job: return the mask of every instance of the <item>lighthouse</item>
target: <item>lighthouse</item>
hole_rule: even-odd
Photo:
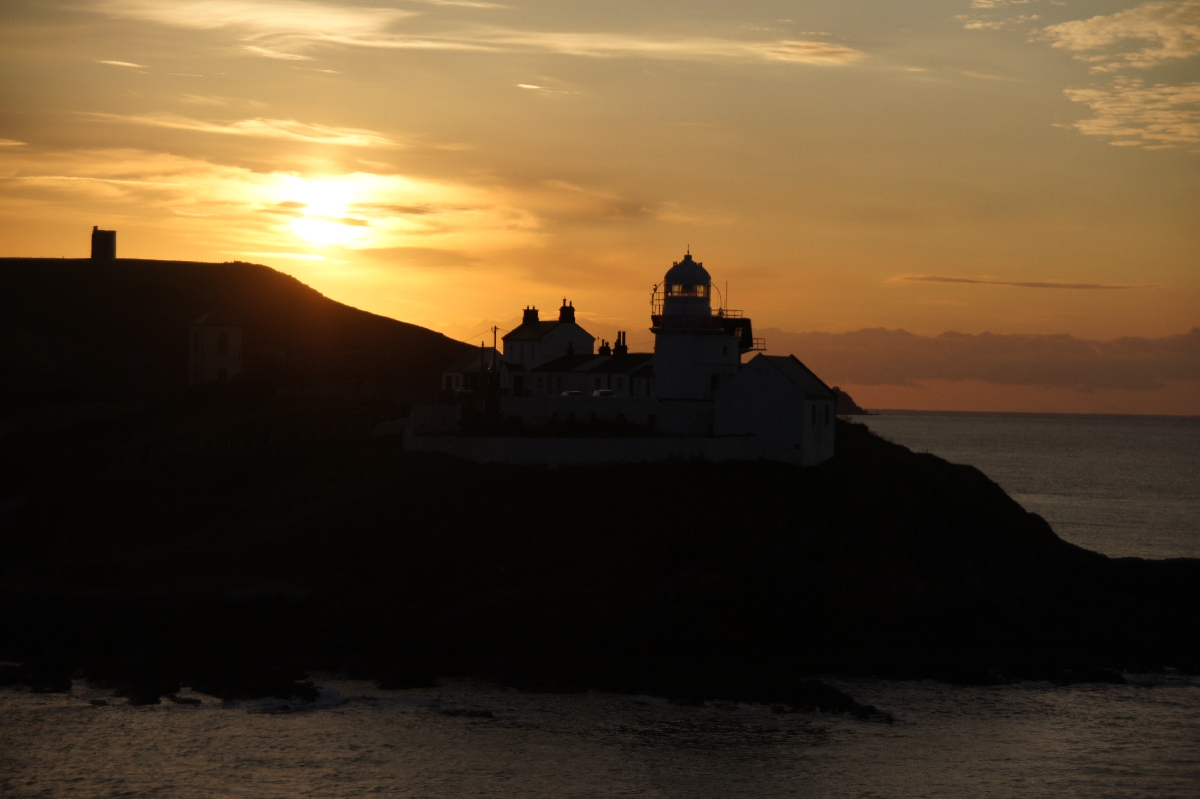
[[[652,331],[655,336],[654,363],[657,399],[663,400],[709,401],[715,391],[738,372],[742,353],[754,349],[750,320],[721,307],[714,313],[711,300],[712,288],[711,277],[701,262],[694,260],[689,251],[681,261],[673,263],[652,298]]]

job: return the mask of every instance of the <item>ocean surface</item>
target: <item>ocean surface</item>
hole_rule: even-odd
[[[930,452],[952,462],[975,465],[1027,509],[1044,517],[1060,537],[1083,547],[1115,557],[1131,556],[1149,558],[1200,557],[1200,417],[1178,417],[880,411],[877,415],[852,417],[883,437],[919,452]]]
[[[867,722],[816,713],[779,714],[764,706],[712,703],[702,707],[675,706],[649,696],[531,694],[464,680],[446,680],[436,689],[383,691],[368,683],[317,675],[322,698],[310,705],[265,701],[223,704],[214,698],[183,692],[200,703],[134,707],[78,681],[68,696],[0,690],[0,797],[613,797],[1200,797],[1200,680],[1172,673],[1126,676],[1126,685],[958,687],[932,682],[861,680],[837,683],[860,700],[894,714],[894,723]],[[906,446],[977,466],[1072,542],[1116,556],[1172,557],[1200,555],[1200,419],[897,413],[865,418],[870,428]]]

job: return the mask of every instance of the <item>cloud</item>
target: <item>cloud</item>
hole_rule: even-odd
[[[152,115],[122,115],[102,113],[84,113],[88,117],[106,121],[192,131],[259,138],[280,139],[302,142],[360,147],[377,146],[396,147],[398,143],[377,132],[355,128],[333,127],[288,120],[258,118],[227,122],[209,122],[170,114]]]
[[[26,146],[26,143],[21,141],[10,139],[0,139],[0,147],[5,147]]]
[[[1072,101],[1087,105],[1094,113],[1094,117],[1076,122],[1071,126],[1085,135],[1113,138],[1112,144],[1119,146],[1144,146],[1150,149],[1200,145],[1200,82],[1175,86],[1160,84],[1146,86],[1143,81],[1117,76],[1109,88],[1066,89],[1063,94]]]
[[[963,23],[962,27],[967,30],[986,30],[997,31],[1015,26],[1028,24],[1039,19],[1039,15],[1021,15],[1000,19],[989,19],[973,17],[969,15],[956,15],[954,19]]]
[[[865,53],[846,46],[820,41],[787,40],[764,42],[699,37],[674,39],[621,34],[552,32],[527,32],[496,30],[479,32],[460,40],[481,48],[496,50],[537,50],[561,54],[597,58],[633,57],[700,61],[715,60],[770,61],[823,65],[836,65],[852,63],[865,57]]]
[[[313,57],[302,55],[277,51],[272,49],[255,45],[246,45],[243,49],[254,54],[269,58],[281,60],[302,60],[300,61],[314,60]]]
[[[978,279],[935,275],[903,275],[893,279],[897,282],[921,282],[993,285],[1011,287],[1088,290],[1099,289],[1125,289],[1154,288],[1154,285],[1103,284],[1097,283],[1075,283],[1051,281],[1003,281],[985,278]]]
[[[87,215],[102,207],[107,216],[135,216],[151,206],[157,213],[142,222],[176,238],[192,239],[202,246],[250,252],[283,252],[336,247],[363,250],[415,247],[459,253],[478,254],[541,246],[544,237],[539,216],[528,209],[528,196],[504,187],[425,179],[403,174],[375,174],[333,171],[310,175],[281,171],[260,171],[167,154],[133,150],[83,150],[28,153],[16,149],[0,156],[0,188],[0,212],[11,218],[35,218],[44,213]]]
[[[144,68],[144,65],[129,62],[110,60],[101,60],[96,63],[118,66],[127,67]]]
[[[292,0],[179,0],[167,3],[156,0],[99,0],[93,7],[112,16],[137,19],[178,27],[198,29],[236,28],[252,36],[294,36],[316,39],[350,39],[375,36],[400,19],[413,16],[413,12],[387,8],[338,5]]]
[[[762,330],[771,353],[793,353],[831,384],[886,385],[911,385],[924,380],[980,380],[995,384],[1070,388],[1082,392],[1104,389],[1150,390],[1163,388],[1170,381],[1200,381],[1200,328],[1193,328],[1189,333],[1161,338],[1122,338],[1106,341],[1083,339],[1068,335],[1009,335],[986,333],[975,335],[949,332],[936,336],[922,336],[905,331],[876,328],[843,333],[790,333],[775,329]]]
[[[1051,42],[1052,46],[1075,53],[1075,57],[1093,64],[1092,72],[1111,72],[1127,67],[1146,69],[1167,61],[1190,58],[1200,53],[1200,0],[1183,0],[1179,2],[1154,2],[1108,16],[1100,16],[1057,24],[1044,28],[1039,37]]]
[[[1010,5],[1023,5],[1037,0],[972,0],[971,4],[971,8],[978,9],[990,9],[1002,7]]]
[[[295,0],[190,0],[168,4],[147,0],[100,0],[95,8],[110,15],[187,28],[232,30],[264,51],[284,53],[262,43],[277,42],[293,50],[320,44],[378,48],[492,52],[544,52],[594,58],[648,58],[705,61],[710,60],[768,61],[816,65],[844,65],[866,57],[860,50],[828,42],[799,40],[761,41],[704,37],[661,37],[614,33],[526,31],[476,25],[457,31],[416,35],[394,32],[395,24],[416,14],[395,9],[327,4]],[[486,8],[495,8],[495,4],[425,0],[433,4]]]

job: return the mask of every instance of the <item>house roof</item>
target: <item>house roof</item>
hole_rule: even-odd
[[[555,320],[526,322],[501,337],[505,341],[537,341],[543,338],[552,330],[560,324],[568,324]]]
[[[643,366],[652,363],[654,357],[653,353],[628,353],[620,355],[601,356],[604,360],[585,369],[590,373],[631,373]]]
[[[601,356],[593,354],[573,354],[563,356],[545,363],[533,368],[533,372],[556,372],[587,371],[579,368],[597,360],[612,356]]]
[[[633,377],[644,378],[654,377],[654,363],[652,359],[631,373]]]
[[[194,320],[191,324],[197,326],[220,327],[238,327],[242,326],[226,313],[219,309],[210,311]]]
[[[480,349],[476,349],[463,355],[448,366],[444,368],[443,372],[450,373],[470,371],[478,371],[480,367],[481,353]],[[487,358],[490,364],[492,355],[497,350],[489,347],[482,350],[482,356]],[[496,353],[497,363],[502,364],[504,360]]]
[[[781,372],[785,377],[802,390],[807,397],[814,398],[836,399],[833,391],[808,368],[793,355],[785,356],[771,356],[759,354],[751,363],[761,359]]]

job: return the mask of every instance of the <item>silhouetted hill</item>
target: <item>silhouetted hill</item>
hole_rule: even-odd
[[[831,461],[810,469],[770,463],[694,463],[559,468],[487,466],[401,450],[397,439],[265,435],[282,417],[336,411],[308,400],[258,399],[229,411],[257,420],[245,433],[202,447],[164,437],[138,451],[121,442],[146,441],[150,431],[194,429],[211,408],[198,399],[54,432],[20,431],[0,441],[9,512],[0,521],[0,658],[23,663],[0,677],[54,690],[75,674],[147,702],[186,684],[226,697],[298,693],[307,670],[341,670],[395,687],[428,683],[436,675],[485,675],[519,686],[784,702],[799,707],[842,702],[805,678],[823,674],[935,677],[959,682],[1121,680],[1115,669],[1200,668],[1200,560],[1111,559],[1066,543],[977,470],[885,442],[861,426],[838,421],[838,453]]]
[[[858,405],[850,395],[838,386],[833,386],[832,390],[836,398],[836,413],[839,415],[869,415],[869,412]]]
[[[439,371],[466,350],[468,346],[426,329],[362,311],[329,299],[291,277],[264,266],[244,263],[204,263],[179,261],[0,258],[0,403],[28,405],[71,400],[143,399],[163,396],[186,387],[187,335],[191,321],[214,309],[243,325],[246,360],[261,367],[249,376],[294,386],[372,387],[386,394],[417,389],[436,390]]]

